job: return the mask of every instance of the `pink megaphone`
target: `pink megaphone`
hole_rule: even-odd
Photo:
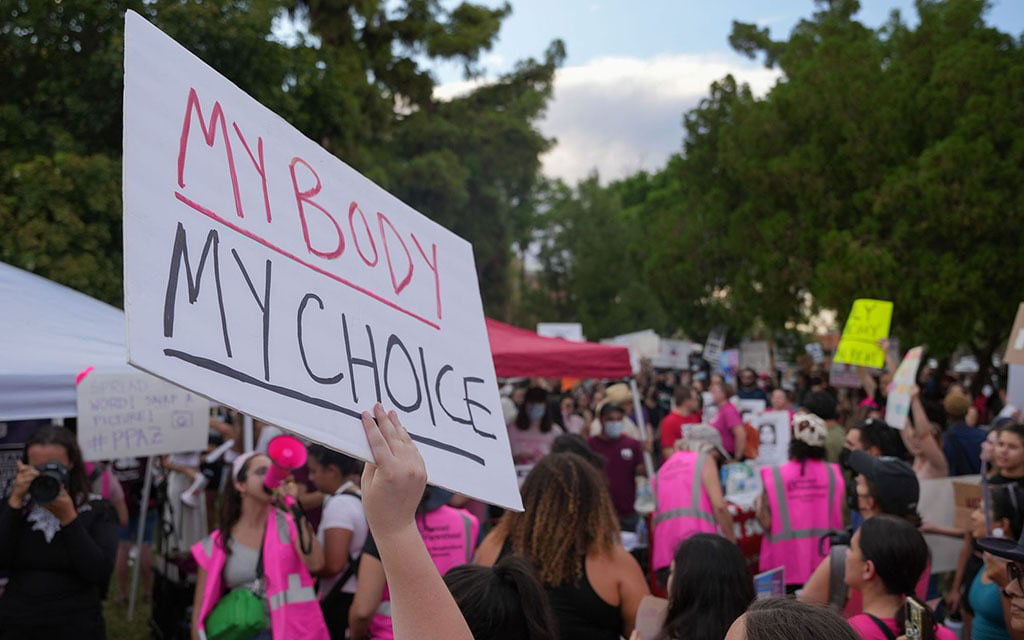
[[[268,445],[267,453],[272,462],[264,481],[264,488],[269,493],[273,492],[290,474],[304,465],[307,459],[307,450],[300,440],[292,436],[286,435],[281,435],[272,439]]]

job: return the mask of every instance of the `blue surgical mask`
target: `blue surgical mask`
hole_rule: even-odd
[[[540,404],[527,405],[527,415],[531,421],[537,421],[541,420],[544,416],[546,412],[546,406]]]
[[[611,421],[604,423],[604,434],[611,438],[618,438],[623,434],[624,426],[624,421]]]

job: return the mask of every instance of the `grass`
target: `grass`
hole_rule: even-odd
[[[133,617],[128,621],[128,606],[118,604],[117,597],[116,579],[112,579],[108,596],[104,603],[104,613],[107,629],[107,636],[109,640],[147,640],[151,637],[148,624],[150,618],[151,608],[150,603],[137,600]]]

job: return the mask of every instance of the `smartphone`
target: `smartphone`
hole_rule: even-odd
[[[931,615],[924,605],[909,597],[906,601],[905,632],[907,640],[935,640],[935,636],[934,627],[931,623]]]

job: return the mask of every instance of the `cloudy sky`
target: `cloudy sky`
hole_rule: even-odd
[[[727,40],[733,19],[768,26],[775,37],[784,37],[800,19],[813,13],[816,4],[811,0],[511,0],[513,12],[503,25],[498,43],[482,62],[490,76],[509,70],[518,59],[541,56],[549,43],[559,37],[566,43],[568,58],[557,74],[555,96],[541,127],[545,134],[558,140],[557,146],[543,158],[545,174],[574,182],[597,169],[603,181],[619,178],[641,169],[658,169],[682,144],[682,115],[706,95],[709,83],[731,72],[761,95],[776,82],[776,73],[730,50]],[[906,20],[916,22],[913,0],[861,0],[860,19],[873,27],[884,23],[893,9],[899,9]],[[987,21],[1018,36],[1024,29],[1024,0],[994,0]],[[446,97],[467,89],[458,68],[441,66],[435,70],[441,83],[438,94]],[[493,6],[501,3],[493,0],[475,0]]]

